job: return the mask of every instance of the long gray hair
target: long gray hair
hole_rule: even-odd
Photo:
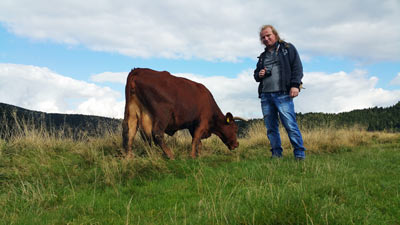
[[[276,37],[278,42],[282,42],[282,40],[279,35],[279,34],[275,28],[274,26],[267,24],[269,25],[263,25],[260,30],[260,39],[262,43],[261,36],[261,32],[266,29],[269,28],[273,31],[272,32]]]

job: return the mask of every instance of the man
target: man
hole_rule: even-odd
[[[291,44],[281,40],[277,31],[272,25],[264,25],[260,31],[260,40],[266,47],[264,52],[260,56],[254,74],[254,78],[259,84],[258,90],[261,101],[262,111],[265,125],[267,129],[267,135],[271,145],[272,158],[278,158],[282,157],[282,153],[281,140],[279,130],[279,117],[287,132],[294,150],[294,157],[298,160],[305,160],[305,149],[303,145],[303,139],[297,124],[294,108],[293,98],[299,96],[301,81],[303,74],[302,64],[298,53],[295,47]]]

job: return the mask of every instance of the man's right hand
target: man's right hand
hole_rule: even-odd
[[[259,71],[259,78],[264,78],[266,72],[266,68],[262,69]]]

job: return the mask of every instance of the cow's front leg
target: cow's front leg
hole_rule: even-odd
[[[201,140],[197,140],[199,141],[192,141],[192,146],[191,157],[193,158],[197,158],[195,157],[200,156],[201,152],[202,146]]]
[[[191,132],[192,138],[192,146],[191,157],[194,158],[195,158],[200,155],[202,146],[201,139],[207,136],[205,130],[200,128],[197,128],[197,129],[193,131],[195,132]]]
[[[200,156],[201,155],[202,145],[201,139],[198,143],[196,150],[197,150],[197,155]]]
[[[201,141],[195,138],[193,138],[192,141],[192,147],[191,154],[190,154],[193,159],[196,158],[198,151],[199,145],[201,145]]]

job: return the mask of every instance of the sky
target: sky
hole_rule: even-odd
[[[252,78],[257,58],[264,48],[259,39],[260,27],[265,24],[273,24],[282,38],[296,47],[302,60],[304,72],[303,82],[305,87],[294,100],[296,112],[304,113],[313,112],[336,113],[372,107],[389,107],[400,101],[400,0],[347,0],[327,1],[313,0],[301,1],[283,0],[279,1],[261,0],[204,0],[200,1],[182,0],[132,0],[1,0],[0,5],[0,102],[14,105],[37,111],[56,113],[69,113],[122,118],[125,102],[124,90],[127,75],[132,68],[140,67],[168,71],[174,75],[187,78],[203,84],[210,90],[222,111],[246,118],[263,118],[257,92],[258,83]]]

